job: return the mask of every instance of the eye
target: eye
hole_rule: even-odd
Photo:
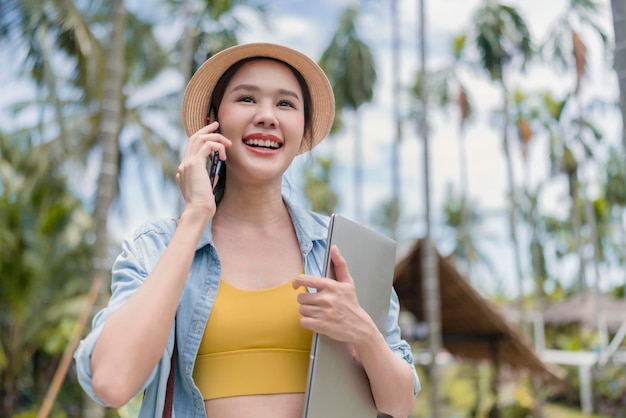
[[[255,103],[253,96],[245,95],[240,97],[237,100],[237,102],[254,103]]]
[[[278,102],[278,106],[281,107],[290,107],[295,109],[296,107],[294,103],[288,100],[281,100]]]

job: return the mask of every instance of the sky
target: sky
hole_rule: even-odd
[[[468,182],[471,201],[482,211],[491,214],[480,230],[482,248],[495,262],[496,271],[479,284],[485,291],[514,293],[512,277],[512,254],[506,231],[506,170],[499,132],[489,124],[490,114],[500,103],[500,93],[481,71],[467,71],[461,74],[470,89],[477,115],[467,130]],[[359,27],[360,35],[371,48],[377,62],[378,81],[373,102],[361,108],[364,160],[364,223],[371,224],[373,214],[381,203],[391,197],[391,145],[394,135],[392,104],[390,7],[387,1],[363,0]],[[254,14],[243,7],[236,14],[247,29],[239,34],[241,42],[276,42],[300,50],[317,61],[335,32],[340,13],[354,1],[350,0],[273,0],[267,3],[270,28],[265,27]],[[434,226],[433,234],[444,256],[451,248],[453,237],[442,225],[442,208],[449,183],[458,191],[460,182],[457,117],[455,113],[433,112],[430,136],[431,197]],[[402,215],[399,242],[399,256],[424,232],[423,146],[414,125],[406,123],[401,147]],[[472,13],[481,2],[477,0],[426,0],[427,34],[427,63],[430,70],[450,64],[452,37],[470,26]],[[347,114],[345,131],[327,139],[313,151],[320,155],[334,155],[337,166],[332,185],[340,196],[339,213],[354,219],[356,215],[352,192],[352,151],[354,142],[351,115]],[[118,240],[147,220],[160,216],[175,217],[178,211],[175,196],[169,195],[150,203],[134,197],[142,185],[132,181],[123,193],[133,204],[131,210],[127,210],[123,219],[112,219],[113,235]],[[402,52],[400,83],[409,87],[418,69],[418,0],[398,0]],[[567,0],[516,0],[508,2],[522,13],[538,43],[544,38],[557,17],[566,10]],[[586,94],[614,101],[617,97],[617,80],[608,63],[601,55],[600,43],[592,37],[589,50],[591,54]],[[573,75],[559,74],[535,64],[524,74],[511,74],[511,85],[528,90],[548,89],[558,94],[571,90],[574,82]],[[545,142],[538,141],[530,148],[530,184],[536,184],[547,175]],[[0,95],[0,110],[13,98],[33,93],[25,85],[12,82],[11,71],[0,73],[0,85],[7,94]],[[557,182],[542,203],[543,210],[566,216],[565,185]],[[292,198],[305,204],[299,191],[299,176],[306,161],[299,159],[289,174]],[[606,120],[608,139],[618,144],[619,114],[607,111]],[[612,35],[609,0],[601,0],[601,26]],[[520,148],[513,142],[515,175],[519,182],[523,174]],[[164,89],[182,89],[182,82],[175,74],[160,80]],[[162,188],[159,174],[148,176],[155,197]],[[164,42],[177,36],[174,28],[167,26],[158,31]],[[16,62],[13,51],[0,51],[0,58],[6,63]],[[147,166],[130,166],[129,176],[140,174]],[[400,98],[400,106],[408,111],[409,97],[405,95]],[[0,123],[12,123],[6,113],[0,111]],[[95,180],[96,168],[86,176]],[[524,263],[528,262],[527,254],[523,254]]]

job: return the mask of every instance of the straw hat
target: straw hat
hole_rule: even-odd
[[[210,99],[213,91],[218,81],[225,71],[234,64],[243,59],[255,57],[265,57],[280,60],[290,65],[301,74],[308,87],[311,98],[311,148],[315,146],[325,138],[330,131],[333,122],[335,110],[335,104],[333,92],[329,82],[323,70],[311,59],[305,55],[291,48],[269,43],[249,43],[228,48],[216,54],[203,63],[189,81],[183,98],[182,109],[183,122],[187,135],[191,136],[206,124]],[[299,152],[309,151],[308,147]]]

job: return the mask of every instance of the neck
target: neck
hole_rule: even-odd
[[[228,188],[216,211],[214,222],[221,223],[237,223],[240,225],[250,225],[267,226],[284,221],[288,213],[287,208],[282,198],[280,185],[269,188],[261,188],[257,187],[245,188],[240,188],[234,187]]]

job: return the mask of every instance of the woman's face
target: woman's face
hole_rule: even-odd
[[[239,176],[241,181],[268,181],[274,179],[280,179],[300,149],[305,129],[304,104],[303,94],[297,79],[290,69],[281,63],[270,60],[255,60],[246,63],[236,72],[228,84],[219,107],[218,116],[220,132],[233,142],[227,151],[228,179]]]

